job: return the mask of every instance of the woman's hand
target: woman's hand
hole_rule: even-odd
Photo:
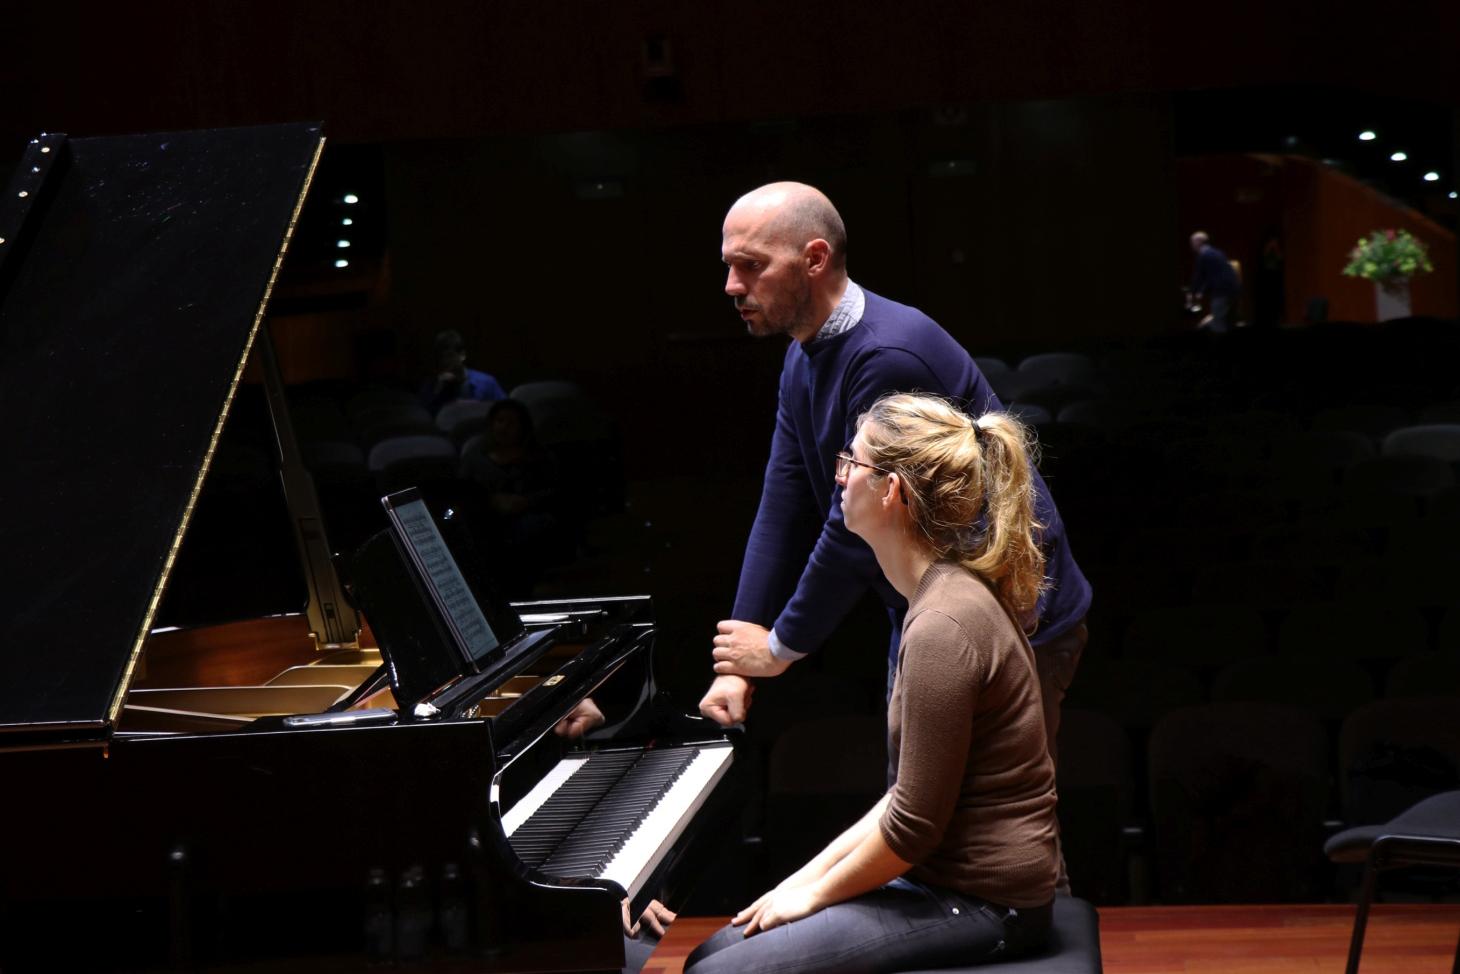
[[[631,922],[629,913],[630,901],[626,898],[621,901],[621,909],[623,929],[626,936],[637,938],[644,927],[656,938],[663,937],[670,924],[677,918],[677,914],[671,911],[656,899],[650,901],[637,923]]]
[[[732,925],[745,927],[744,933],[747,937],[813,914],[824,908],[818,889],[818,884],[791,885],[783,884],[763,895],[732,918]]]

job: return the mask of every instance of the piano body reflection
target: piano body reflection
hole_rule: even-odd
[[[317,125],[79,140],[47,135],[28,146],[0,216],[0,448],[8,460],[0,495],[4,579],[0,611],[0,970],[357,969],[370,962],[455,971],[605,971],[623,963],[622,920],[658,897],[673,906],[712,849],[716,822],[727,813],[732,745],[714,724],[677,712],[653,685],[653,609],[645,596],[509,604],[497,599],[454,549],[451,518],[411,492],[387,498],[390,529],[370,539],[353,559],[354,595],[341,591],[284,412],[273,415],[310,603],[308,615],[173,632],[151,630],[249,354],[260,356],[272,406],[283,403],[262,314],[323,144]],[[357,601],[379,646],[358,639]]]

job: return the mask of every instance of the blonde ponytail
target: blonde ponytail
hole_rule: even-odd
[[[1037,448],[1027,428],[1008,413],[988,413],[975,420],[940,398],[898,393],[880,398],[858,421],[872,463],[899,474],[918,541],[939,558],[954,558],[970,571],[985,579],[1004,603],[1032,632],[1037,598],[1045,586],[1045,559],[1038,542],[1043,526],[1037,521],[1032,456]]]

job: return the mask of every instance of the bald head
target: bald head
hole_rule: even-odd
[[[726,216],[722,231],[722,259],[728,267],[725,289],[752,335],[786,334],[802,342],[811,340],[838,303],[848,284],[845,266],[846,235],[842,221],[829,200],[817,190],[801,183],[781,182],[760,187],[737,200]]]
[[[1190,244],[1192,249],[1198,251],[1209,243],[1209,235],[1201,231],[1197,231],[1190,236]]]
[[[732,206],[727,218],[740,217],[753,221],[765,239],[799,251],[816,239],[827,243],[830,266],[840,271],[845,271],[847,240],[845,226],[835,207],[822,192],[807,184],[786,181],[767,184],[744,195]]]

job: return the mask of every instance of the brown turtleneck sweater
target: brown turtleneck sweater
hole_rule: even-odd
[[[1057,871],[1054,767],[1047,750],[1035,662],[1029,643],[987,584],[954,562],[935,562],[921,579],[907,612],[889,711],[889,744],[896,774],[889,804],[879,824],[884,837],[897,856],[914,864],[908,878],[967,893],[1004,906],[1029,909],[1052,900]]]

